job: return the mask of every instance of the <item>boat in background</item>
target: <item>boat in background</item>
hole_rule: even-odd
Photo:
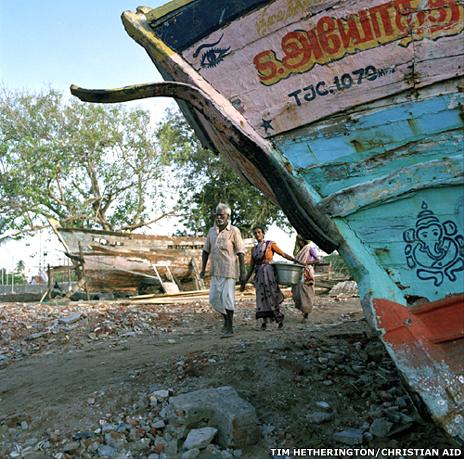
[[[73,228],[64,228],[56,221],[50,219],[50,223],[55,233],[64,247],[66,255],[70,258],[87,292],[117,292],[127,294],[144,293],[151,288],[159,288],[174,281],[188,289],[198,289],[204,287],[196,273],[201,265],[201,255],[205,238],[195,237],[176,237]]]
[[[134,86],[113,90],[87,90],[72,85],[71,91],[84,101],[109,103],[158,96],[174,97],[203,144],[218,153],[245,178],[281,207],[296,230],[327,252],[339,251],[357,282],[365,315],[380,337],[411,390],[420,395],[432,417],[457,441],[464,443],[464,225],[463,153],[464,59],[464,7],[459,0],[214,0],[175,0],[159,8],[139,7],[136,12],[123,12],[122,21],[129,35],[144,47],[166,82]]]

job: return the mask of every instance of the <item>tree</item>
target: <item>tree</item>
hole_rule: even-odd
[[[192,129],[179,111],[168,110],[163,121],[156,130],[161,151],[165,155],[169,154],[177,170],[180,185],[177,204],[182,222],[189,232],[196,234],[205,234],[212,223],[212,215],[216,206],[220,202],[228,203],[232,209],[232,223],[242,229],[246,235],[251,235],[251,231],[255,225],[269,226],[272,222],[289,229],[289,225],[284,214],[273,203],[258,190],[241,179],[238,174],[222,159],[207,149],[203,148]]]
[[[23,274],[25,270],[25,264],[23,260],[19,260],[16,265],[16,273],[21,274]]]
[[[155,212],[159,217],[165,211],[164,200],[158,179],[162,176],[165,163],[156,146],[156,139],[150,126],[148,112],[141,110],[129,110],[119,105],[105,106],[81,103],[75,99],[65,103],[60,92],[51,89],[39,94],[20,93],[3,90],[0,94],[0,233],[11,229],[26,232],[47,225],[46,218],[53,217],[65,227],[80,227],[131,230],[146,225]]]
[[[16,266],[14,274],[15,279],[15,283],[22,283],[20,284],[26,283],[25,268],[25,264],[23,260],[19,260],[16,265]]]

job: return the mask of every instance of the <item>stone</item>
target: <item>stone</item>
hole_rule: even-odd
[[[116,429],[117,432],[123,432],[130,429],[130,425],[125,423],[126,422],[122,422],[120,423],[119,423]]]
[[[404,413],[400,413],[400,422],[403,424],[407,424],[416,422],[414,421],[416,420],[412,417]]]
[[[183,447],[186,450],[197,448],[201,449],[206,447],[212,440],[218,431],[216,428],[208,427],[198,429],[194,429],[189,432],[185,441]]]
[[[131,452],[130,452],[123,450],[119,450],[121,451],[117,451],[114,457],[114,459],[133,459],[134,457]]]
[[[229,386],[219,387],[220,388],[203,389],[185,394],[171,397],[166,412],[169,421],[178,426],[184,425],[189,428],[201,427],[206,426],[218,428],[217,441],[223,447],[240,447],[257,443],[259,436],[258,422],[255,409],[250,403],[240,398],[235,389]]]
[[[72,452],[78,449],[79,449],[80,445],[78,441],[72,441],[67,443],[62,447],[62,448],[64,452]]]
[[[169,398],[169,390],[158,390],[151,393],[150,396],[154,396],[155,397],[159,400],[164,400],[168,398]]]
[[[265,436],[271,434],[275,429],[276,428],[272,425],[268,424],[265,424],[261,426],[261,432],[263,436]]]
[[[164,421],[162,420],[158,420],[152,424],[152,427],[157,429],[161,429],[165,428],[166,425]]]
[[[166,450],[167,444],[166,440],[163,438],[158,436],[155,438],[154,445],[155,452],[159,453],[159,454],[164,452]]]
[[[133,447],[136,450],[142,450],[148,447],[150,443],[150,439],[146,437],[143,437],[137,441]]]
[[[374,418],[379,418],[383,415],[384,411],[383,408],[377,405],[371,405],[368,412],[369,416],[373,417]]]
[[[87,451],[90,452],[95,453],[101,445],[97,442],[94,442],[87,446]]]
[[[216,445],[212,444],[210,444],[204,449],[200,451],[200,456],[199,454],[198,459],[220,459],[222,456],[221,451]]]
[[[324,411],[331,411],[331,407],[327,402],[323,401],[318,401],[314,404],[316,404],[316,406]]]
[[[58,319],[59,323],[63,324],[68,325],[72,324],[80,320],[82,316],[80,313],[73,313],[67,316],[61,317]]]
[[[319,424],[330,421],[334,417],[333,413],[323,412],[313,412],[306,416],[306,418],[310,424]]]
[[[367,374],[362,374],[359,378],[357,382],[357,384],[361,385],[365,385],[367,386],[372,384],[373,380],[371,376]]]
[[[329,292],[329,296],[342,297],[346,297],[357,296],[359,295],[358,290],[357,283],[353,281],[344,281],[336,284]]]
[[[364,440],[369,442],[373,440],[374,436],[369,432],[364,432],[363,434]]]
[[[181,459],[193,459],[197,458],[200,453],[200,449],[196,448],[195,448],[184,452],[181,457]]]
[[[165,454],[170,457],[177,457],[178,455],[178,444],[177,439],[170,439],[166,437],[164,438],[167,440],[167,444],[165,450]]]
[[[368,353],[369,359],[371,360],[370,364],[372,361],[376,362],[380,362],[385,356],[386,351],[384,347],[380,341],[371,341],[367,343],[365,351]]]
[[[127,442],[126,438],[124,433],[120,432],[109,432],[105,434],[105,440],[106,444],[115,448],[119,448],[126,444]]]
[[[388,419],[382,417],[374,420],[370,427],[369,432],[376,437],[382,438],[387,437],[393,424],[387,420]]]
[[[99,457],[101,457],[105,456],[111,458],[115,457],[116,449],[108,445],[102,445],[98,447],[97,453]]]
[[[0,369],[5,368],[10,360],[9,357],[3,354],[0,354]]]
[[[413,425],[413,423],[409,423],[407,424],[398,424],[391,429],[388,435],[390,437],[399,433],[409,430]]]
[[[398,407],[394,406],[384,410],[384,412],[389,421],[393,423],[397,423],[401,421],[401,414],[398,410]]]
[[[355,373],[360,373],[364,371],[365,370],[365,366],[364,365],[354,364],[350,366]]]
[[[115,431],[116,431],[117,427],[115,424],[110,423],[106,423],[101,426],[101,431],[104,433]]]
[[[363,432],[364,432],[368,431],[370,427],[370,423],[366,421],[358,428]]]
[[[50,459],[50,455],[43,452],[37,451],[32,451],[25,456],[23,456],[28,458],[26,459]]]
[[[400,408],[408,408],[411,404],[410,398],[406,395],[404,395],[397,398],[395,404]]]
[[[340,432],[336,432],[333,436],[334,440],[348,445],[355,445],[362,444],[363,440],[363,431],[356,429],[347,429]]]

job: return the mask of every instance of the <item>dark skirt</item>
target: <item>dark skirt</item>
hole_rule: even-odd
[[[268,318],[279,323],[284,320],[284,316],[280,309],[280,305],[283,301],[284,297],[278,285],[276,278],[274,269],[272,265],[265,263],[266,264],[256,265],[255,276],[256,302],[256,319],[264,318]]]

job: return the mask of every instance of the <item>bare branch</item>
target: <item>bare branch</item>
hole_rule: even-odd
[[[157,222],[167,217],[178,217],[181,215],[171,211],[169,212],[163,213],[163,214],[155,219],[152,220],[147,222],[142,222],[126,226],[120,229],[122,231],[132,231],[138,228],[144,227]]]
[[[6,236],[0,236],[0,243],[5,242],[10,239],[15,239],[23,235],[33,232],[48,228],[48,225],[41,225],[39,226],[32,226],[28,228],[25,228],[14,233]]]

